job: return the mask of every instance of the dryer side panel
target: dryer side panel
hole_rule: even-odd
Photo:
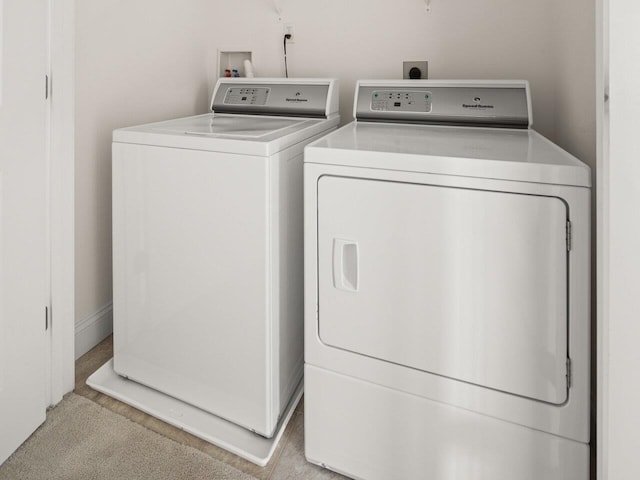
[[[554,404],[567,401],[567,272],[566,207],[560,198],[339,177],[323,176],[318,182],[318,257],[319,333],[322,341],[330,346],[489,388]]]

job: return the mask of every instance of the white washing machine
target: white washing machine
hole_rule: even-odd
[[[585,480],[589,479],[590,392],[590,168],[531,129],[531,106],[528,84],[523,81],[359,81],[356,93],[354,121],[305,148],[305,445],[307,460],[352,477],[363,479]]]
[[[88,380],[90,385],[262,465],[266,463],[301,393],[303,368],[303,259],[302,159],[304,145],[338,127],[338,88],[335,80],[311,79],[219,79],[209,114],[116,130],[113,135],[113,209],[114,361]],[[276,440],[266,444],[255,434]]]

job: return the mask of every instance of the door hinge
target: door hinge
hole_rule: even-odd
[[[566,225],[566,232],[567,250],[570,251],[572,250],[572,224],[570,220],[567,220]]]
[[[49,311],[48,306],[45,306],[45,331],[47,331],[49,327]]]
[[[572,363],[570,358],[567,358],[566,365],[566,370],[567,388],[571,388],[572,384]]]
[[[49,97],[49,76],[47,75],[45,75],[45,99],[46,101]]]

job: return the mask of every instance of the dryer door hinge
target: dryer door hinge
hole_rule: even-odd
[[[570,358],[567,358],[566,365],[566,370],[567,388],[571,388],[572,384],[572,363]]]
[[[566,225],[566,234],[567,250],[571,252],[572,246],[572,224],[570,220],[567,220]]]

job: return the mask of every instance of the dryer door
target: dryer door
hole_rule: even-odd
[[[559,198],[426,185],[325,176],[318,182],[318,238],[319,336],[327,345],[462,381],[555,404],[562,404],[567,398],[567,280],[566,205]]]

